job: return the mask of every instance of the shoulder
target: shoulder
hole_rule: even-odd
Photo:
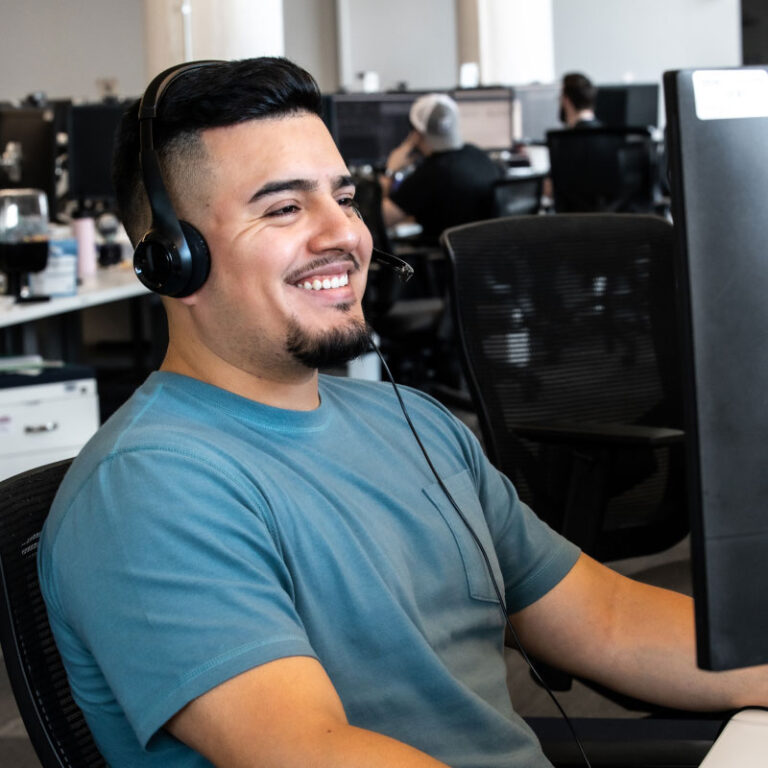
[[[78,518],[98,515],[105,519],[117,518],[123,510],[150,510],[154,515],[160,505],[157,499],[166,499],[180,505],[203,487],[227,488],[229,493],[242,497],[247,486],[237,460],[235,418],[228,418],[226,392],[221,402],[216,402],[217,392],[208,393],[200,389],[202,383],[178,377],[153,374],[134,394],[100,429],[77,456],[59,488],[46,525],[49,539],[56,536],[61,526],[75,511]],[[129,520],[131,516],[125,515],[119,519]]]

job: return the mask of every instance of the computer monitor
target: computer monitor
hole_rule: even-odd
[[[122,116],[132,101],[110,101],[106,102],[74,105],[69,110],[67,162],[68,172],[68,187],[67,196],[82,205],[102,204],[109,207],[113,204],[115,195],[111,179],[112,157],[116,132]]]
[[[484,150],[491,151],[509,150],[513,140],[513,109],[512,88],[478,88],[456,90],[449,94],[456,101],[459,112],[462,138],[465,142],[473,144]]]
[[[605,125],[611,127],[647,127],[659,125],[659,87],[657,83],[634,84],[602,85],[597,87],[595,107],[595,117]]]
[[[758,67],[715,70],[682,70],[664,74],[672,211],[678,238],[677,278],[680,301],[681,348],[696,627],[699,666],[717,670],[768,662],[768,473],[764,464],[768,436],[768,355],[765,348],[768,337],[768,217],[764,214],[768,192],[768,68]]]
[[[515,141],[524,144],[546,144],[546,133],[550,130],[562,128],[558,118],[560,86],[556,84],[534,84],[514,87],[514,123],[513,136]]]
[[[411,92],[365,94],[367,93],[330,94],[323,98],[323,117],[346,163],[352,167],[371,166],[382,169],[390,152],[403,141],[411,129],[408,115],[411,105],[420,94]]]
[[[40,189],[46,193],[50,218],[55,218],[57,209],[56,180],[56,140],[53,111],[47,108],[17,107],[0,108],[0,152],[3,156],[3,161],[0,167],[0,188],[29,188]]]

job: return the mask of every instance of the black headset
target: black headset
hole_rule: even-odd
[[[153,292],[178,298],[192,294],[203,285],[210,271],[210,252],[202,234],[190,223],[178,219],[163,180],[158,157],[154,144],[154,123],[162,95],[170,84],[190,70],[219,65],[224,62],[213,60],[204,60],[176,65],[162,72],[151,81],[142,98],[139,107],[140,166],[152,217],[150,229],[145,233],[134,252],[134,270],[140,281]]]
[[[140,147],[140,163],[143,181],[151,212],[151,225],[135,248],[133,261],[135,274],[147,288],[159,294],[180,298],[194,293],[204,284],[210,271],[210,251],[202,234],[191,223],[178,219],[163,180],[158,157],[154,144],[154,123],[162,96],[170,84],[190,70],[221,65],[222,60],[202,60],[176,65],[162,72],[151,81],[142,97],[138,112]],[[404,282],[411,277],[413,270],[408,263],[390,254],[374,249],[373,258],[395,270]]]

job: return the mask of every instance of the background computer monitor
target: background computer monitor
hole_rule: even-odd
[[[67,155],[68,181],[67,196],[82,205],[104,205],[108,207],[113,205],[115,196],[111,178],[111,166],[116,131],[123,114],[131,102],[127,101],[111,101],[100,103],[73,105],[69,112]]]
[[[19,162],[15,170],[6,167],[0,168],[0,188],[35,188],[45,192],[48,200],[49,217],[54,220],[57,209],[56,180],[56,139],[53,110],[43,108],[27,108],[6,107],[0,109],[0,153],[4,152],[9,142],[14,142],[21,146],[21,154]]]
[[[677,276],[681,305],[680,310],[683,389],[691,524],[692,563],[699,665],[712,670],[768,663],[768,473],[764,464],[768,437],[768,353],[768,259],[766,255],[768,228],[765,205],[768,193],[768,68],[672,71],[664,74],[672,211],[678,239]]]
[[[323,117],[346,163],[354,168],[369,165],[378,168],[383,168],[389,153],[402,142],[411,129],[408,117],[411,104],[421,94],[409,92],[397,93],[370,93],[330,94],[323,98]]]
[[[473,144],[486,151],[509,150],[513,140],[513,93],[511,88],[479,88],[455,90],[449,94],[456,102],[459,112],[462,137],[464,142]]]
[[[560,86],[556,84],[534,84],[514,87],[514,129],[513,133],[515,141],[524,144],[545,144],[547,131],[563,127],[558,118]]]
[[[595,117],[608,127],[623,127],[628,126],[646,127],[659,125],[659,85],[654,83],[637,84],[607,85],[601,85],[597,87],[595,110]]]

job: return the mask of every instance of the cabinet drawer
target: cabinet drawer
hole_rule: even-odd
[[[93,434],[99,426],[98,400],[94,392],[82,395],[24,403],[17,403],[0,405],[0,460],[4,456],[36,451],[45,451],[73,446],[79,449]]]

